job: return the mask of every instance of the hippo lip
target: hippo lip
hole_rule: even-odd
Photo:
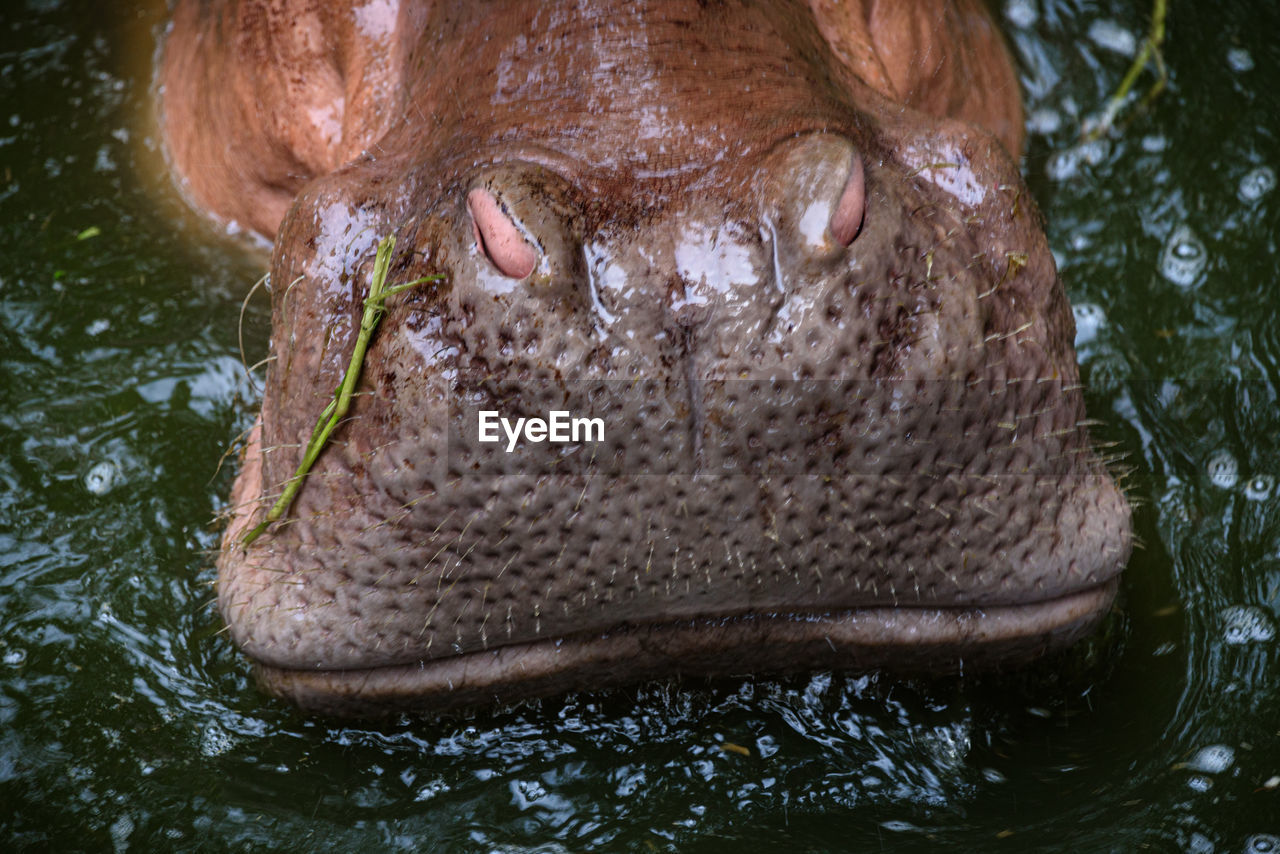
[[[1041,601],[981,608],[858,608],[827,612],[751,614],[626,626],[612,631],[521,643],[447,658],[378,667],[339,669],[294,669],[256,661],[257,678],[265,689],[316,713],[374,716],[427,707],[438,710],[553,694],[586,686],[599,689],[642,678],[666,678],[674,675],[725,676],[793,671],[800,667],[869,669],[892,661],[896,671],[958,672],[971,665],[1024,660],[1064,648],[1090,632],[1112,606],[1120,582],[1114,577],[1099,584]]]

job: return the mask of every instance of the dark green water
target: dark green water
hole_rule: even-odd
[[[1082,325],[1082,355],[1100,435],[1126,453],[1141,540],[1107,639],[1019,674],[927,682],[829,674],[772,681],[653,686],[492,711],[470,718],[356,728],[303,718],[258,694],[210,608],[215,517],[231,482],[217,461],[256,408],[254,387],[242,374],[236,333],[242,297],[258,274],[254,260],[176,212],[171,189],[137,174],[154,144],[144,123],[150,46],[129,36],[160,23],[81,0],[28,0],[0,11],[0,671],[0,850],[48,850],[879,851],[1280,851],[1280,747],[1280,291],[1277,282],[1280,146],[1280,11],[1268,1],[1211,6],[1172,0],[1167,51],[1171,87],[1154,108],[1097,147],[1073,147],[1081,119],[1096,112],[1129,63],[1116,42],[1145,32],[1147,3],[1010,3],[1005,17],[1022,57],[1033,132],[1026,166]],[[266,352],[267,303],[251,301],[244,326],[250,363]]]

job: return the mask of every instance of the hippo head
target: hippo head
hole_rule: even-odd
[[[1074,324],[1033,203],[1010,155],[994,137],[972,125],[911,110],[883,98],[837,62],[810,18],[742,14],[731,28],[695,8],[664,21],[626,22],[560,18],[526,3],[524,25],[495,31],[440,12],[404,50],[394,115],[376,146],[305,188],[284,218],[272,256],[273,352],[260,419],[234,497],[235,516],[219,560],[218,607],[269,688],[315,710],[363,712],[469,704],[679,673],[718,674],[887,664],[932,670],[1033,655],[1075,640],[1109,608],[1130,547],[1128,505],[1090,446],[1073,345]],[[392,298],[369,348],[353,409],[306,479],[287,516],[247,547],[242,538],[297,469],[302,449],[349,363],[379,238],[398,236],[389,282],[442,275]],[[481,441],[482,412],[513,421],[559,413],[600,420],[599,434],[569,442]]]

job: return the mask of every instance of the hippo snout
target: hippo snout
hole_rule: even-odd
[[[890,664],[935,670],[1034,653],[1072,641],[1108,607],[1128,550],[1128,505],[1090,448],[1071,346],[1071,319],[1042,236],[1007,164],[972,154],[889,153],[826,130],[781,139],[732,180],[709,173],[704,186],[660,208],[601,200],[552,158],[483,163],[403,219],[397,276],[442,273],[445,281],[397,297],[367,357],[366,389],[342,437],[321,459],[286,521],[247,549],[232,543],[222,556],[219,602],[235,637],[272,688],[321,709],[451,705],[664,674]],[[317,413],[345,365],[375,228],[333,230],[330,223],[360,216],[346,186],[304,194],[284,224],[282,244],[294,248],[264,418],[260,495],[290,477]],[[545,420],[554,412],[600,424],[600,433],[577,441],[481,441],[482,418]]]
[[[316,711],[364,714],[465,705],[666,676],[888,666],[935,671],[1027,658],[1072,643],[1109,610],[1130,549],[1129,506],[1091,445],[1073,346],[1074,323],[1034,205],[1010,155],[1021,149],[1021,109],[1011,62],[981,3],[959,0],[923,14],[914,4],[751,2],[431,3],[405,0],[375,22],[357,7],[319,2],[294,18],[253,0],[178,4],[162,74],[168,152],[194,202],[273,237],[271,355],[260,416],[248,444],[218,565],[218,608],[267,688]],[[288,481],[353,355],[379,239],[396,235],[389,282],[435,278],[393,296],[368,349],[352,406],[283,518],[246,542]]]

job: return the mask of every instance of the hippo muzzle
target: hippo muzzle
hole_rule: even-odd
[[[678,674],[722,674],[883,665],[933,671],[1026,658],[1077,640],[1109,609],[1130,549],[1129,506],[1090,444],[1073,345],[1074,324],[1033,203],[1004,145],[971,123],[906,108],[877,92],[838,60],[808,10],[782,16],[762,3],[714,13],[693,4],[635,4],[627,28],[516,5],[517,27],[467,21],[469,12],[422,4],[419,41],[399,47],[393,112],[369,149],[304,185],[282,219],[272,260],[273,359],[218,565],[218,607],[267,688],[318,711],[368,713],[465,705]],[[397,235],[391,281],[441,275],[393,298],[368,352],[355,406],[281,521],[247,547],[242,539],[296,470],[302,448],[349,362],[377,241]],[[495,433],[497,420],[568,419],[598,429],[554,443],[536,433]]]

